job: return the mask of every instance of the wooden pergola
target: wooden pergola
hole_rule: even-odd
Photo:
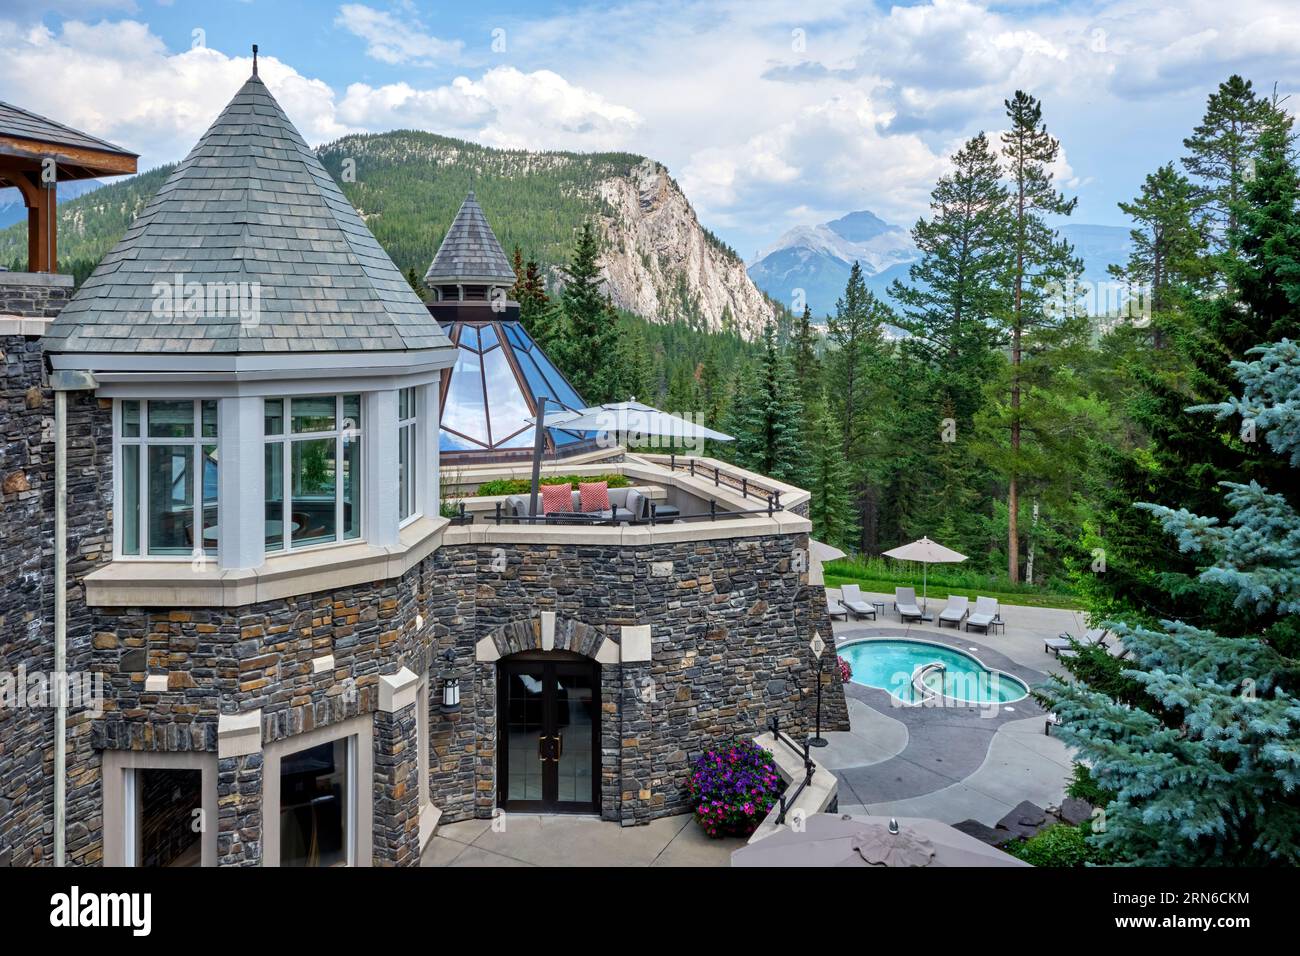
[[[11,186],[19,189],[28,210],[28,269],[32,272],[57,272],[57,183],[65,181],[131,174],[136,172],[138,156],[112,144],[0,100],[0,187]]]

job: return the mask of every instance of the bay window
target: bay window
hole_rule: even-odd
[[[120,478],[119,553],[129,556],[178,556],[197,558],[216,553],[219,533],[217,492],[218,488],[217,402],[213,400],[123,400],[118,403],[119,422],[116,430]]]
[[[265,549],[270,552],[361,538],[361,400],[358,394],[264,399],[265,474]]]

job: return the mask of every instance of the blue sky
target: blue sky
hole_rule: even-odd
[[[664,162],[686,191],[702,221],[749,258],[789,228],[865,208],[908,226],[924,209],[928,192],[954,148],[976,131],[1002,129],[1002,99],[1022,87],[1043,98],[1046,122],[1065,147],[1057,178],[1080,201],[1075,221],[1123,224],[1115,202],[1132,197],[1146,172],[1177,156],[1211,89],[1233,71],[1286,95],[1300,87],[1300,23],[1292,3],[1279,0],[1092,0],[1088,2],[987,4],[955,0],[886,5],[842,0],[623,0],[619,2],[328,3],[303,0],[7,0],[0,8],[0,97],[63,120],[141,152],[144,167],[181,158],[248,73],[248,45],[260,43],[265,80],[311,143],[321,143],[351,131],[417,127],[495,145],[637,152]]]

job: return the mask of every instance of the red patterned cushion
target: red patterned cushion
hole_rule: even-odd
[[[610,502],[608,492],[608,486],[606,481],[587,483],[579,482],[580,506],[582,511],[588,513],[610,510]]]
[[[569,484],[558,484],[556,485],[541,485],[541,492],[544,514],[556,512],[572,512],[572,490]]]

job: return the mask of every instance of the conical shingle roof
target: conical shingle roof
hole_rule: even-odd
[[[411,350],[450,347],[448,339],[259,78],[253,74],[57,318],[46,336],[46,348],[55,352],[154,352],[207,354]],[[236,305],[220,298],[223,283],[228,294],[243,296]]]
[[[513,285],[516,278],[510,263],[471,190],[462,204],[425,275],[425,285],[459,284]]]

